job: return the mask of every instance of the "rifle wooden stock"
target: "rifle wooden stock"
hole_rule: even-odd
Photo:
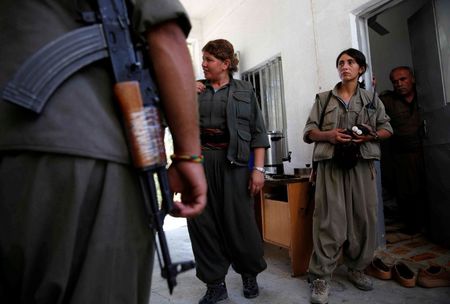
[[[121,109],[129,143],[134,165],[138,168],[143,169],[159,165],[164,166],[166,162],[163,137],[164,132],[161,126],[160,116],[157,108],[153,106],[144,107],[139,82],[135,81],[127,81],[114,84],[114,92]]]
[[[164,217],[170,212],[173,206],[172,201],[172,194],[169,188],[169,185],[166,168],[165,169],[166,161],[163,137],[163,130],[161,126],[160,116],[157,107],[153,105],[145,106],[142,97],[140,83],[137,81],[125,81],[114,84],[114,92],[117,100],[120,106],[126,131],[130,151],[132,155],[134,166],[140,170],[139,177],[140,185],[143,192],[144,204],[148,214],[152,216],[152,223],[149,227],[157,231],[159,247],[155,239],[157,257],[161,266],[161,276],[167,279],[170,294],[172,294],[173,290],[177,283],[176,278],[177,274],[195,267],[194,261],[188,261],[173,263],[170,256],[167,242],[163,228]],[[161,206],[161,210],[158,206],[158,196],[154,176],[157,177],[160,188],[162,201]]]

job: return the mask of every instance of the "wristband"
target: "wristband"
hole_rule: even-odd
[[[266,172],[266,170],[262,167],[255,167],[257,166],[253,167],[253,170],[255,170],[263,174],[267,173]]]
[[[198,163],[203,163],[204,156],[202,155],[192,155],[176,154],[172,154],[170,157],[173,162],[185,161],[189,162]]]

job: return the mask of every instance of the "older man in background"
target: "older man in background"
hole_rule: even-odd
[[[422,232],[426,226],[424,222],[426,218],[425,213],[427,209],[423,149],[422,149],[423,125],[415,87],[415,80],[412,68],[405,66],[400,66],[393,69],[390,74],[393,90],[382,93],[380,97],[385,106],[386,113],[390,116],[394,134],[390,139],[383,144],[383,152],[381,162],[383,174],[383,188],[390,189],[395,198],[400,211],[400,216],[406,226],[404,232],[411,234]]]

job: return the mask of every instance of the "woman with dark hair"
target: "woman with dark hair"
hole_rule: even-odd
[[[259,292],[256,276],[266,268],[266,263],[263,257],[262,241],[254,216],[253,196],[258,194],[264,183],[264,154],[269,145],[267,134],[252,85],[248,82],[233,79],[232,73],[237,71],[238,60],[235,55],[232,44],[226,40],[218,39],[207,43],[202,50],[203,54],[202,66],[206,80],[197,83],[202,151],[204,158],[204,165],[208,186],[207,206],[200,216],[188,220],[188,227],[196,263],[197,277],[207,285],[206,293],[199,304],[211,304],[227,298],[227,291],[225,283],[225,277],[230,266],[242,276],[244,297],[249,298],[257,297]],[[253,155],[253,166],[249,171],[249,159]]]
[[[307,143],[314,143],[313,160],[316,165],[316,182],[315,207],[313,221],[313,252],[309,266],[309,276],[312,292],[311,303],[327,303],[331,278],[342,252],[344,259],[344,263],[348,268],[348,279],[358,288],[364,290],[372,290],[372,281],[362,272],[372,261],[376,243],[377,194],[374,161],[380,158],[379,140],[390,137],[392,130],[382,102],[371,93],[361,88],[358,78],[368,69],[365,57],[360,51],[351,48],[340,53],[337,58],[336,65],[341,81],[330,91],[317,94],[316,98],[305,127],[303,139]]]

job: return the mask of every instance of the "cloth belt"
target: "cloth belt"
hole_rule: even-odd
[[[229,134],[226,130],[213,128],[201,128],[200,131],[202,149],[207,150],[220,150],[225,149],[228,147],[229,141]]]

